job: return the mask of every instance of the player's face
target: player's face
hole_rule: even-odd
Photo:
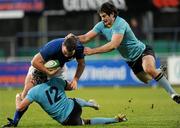
[[[72,57],[74,55],[75,51],[74,49],[72,52],[70,52],[68,51],[66,47],[67,46],[62,45],[62,51],[64,55],[64,56],[68,57]]]
[[[106,27],[111,27],[114,21],[114,19],[115,19],[113,14],[107,15],[107,14],[103,12],[99,14],[101,18],[101,19]]]

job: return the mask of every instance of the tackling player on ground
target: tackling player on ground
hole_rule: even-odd
[[[44,45],[40,50],[39,53],[36,54],[32,60],[31,63],[32,66],[30,66],[29,70],[25,79],[25,83],[23,91],[21,95],[21,99],[23,99],[26,95],[30,88],[31,89],[34,85],[38,84],[38,82],[33,76],[32,72],[34,72],[34,70],[38,70],[48,75],[49,78],[54,77],[59,77],[65,79],[64,77],[65,69],[65,63],[70,61],[74,59],[74,57],[77,61],[77,68],[73,79],[67,89],[77,89],[77,83],[80,77],[84,70],[85,66],[84,56],[83,52],[84,48],[81,43],[77,41],[77,40],[74,36],[70,36],[67,38],[61,38],[53,40]],[[53,70],[51,70],[47,69],[44,65],[48,60],[58,60],[60,64],[60,67]],[[28,107],[22,111],[19,111],[17,110],[14,115],[13,121],[14,122],[9,125],[17,126],[19,121],[24,113],[28,108]],[[42,91],[38,92],[41,93],[41,92]]]
[[[41,72],[37,71],[36,71],[35,75],[34,75],[40,84],[34,87],[29,90],[27,95],[22,101],[20,94],[16,94],[16,109],[19,111],[24,111],[32,102],[36,102],[41,106],[43,110],[47,112],[49,116],[50,116],[55,120],[63,125],[80,125],[91,124],[89,125],[98,124],[104,124],[115,123],[125,121],[127,120],[125,115],[123,114],[117,116],[112,118],[106,118],[102,117],[89,119],[82,119],[81,117],[82,111],[82,107],[90,107],[96,109],[94,110],[99,110],[99,105],[94,101],[86,101],[82,99],[78,98],[70,99],[72,98],[67,98],[65,91],[65,87],[69,86],[69,83],[61,78],[55,78],[57,77],[51,78],[48,82],[46,75]],[[12,123],[13,125],[13,120],[9,119],[9,123],[3,126],[3,128],[9,127],[10,125],[9,124]],[[41,83],[44,82],[46,83]]]
[[[90,40],[94,38],[99,34],[101,34],[106,37],[106,38],[108,42],[104,45],[100,47],[94,48],[85,48],[84,52],[86,55],[90,55],[94,54],[103,53],[111,51],[115,49],[117,49],[122,56],[138,78],[144,83],[148,83],[149,80],[154,79],[167,91],[173,100],[179,104],[180,104],[180,95],[176,93],[176,92],[171,86],[169,82],[163,74],[164,73],[156,69],[155,62],[156,61],[154,52],[152,48],[138,40],[132,31],[128,23],[122,18],[118,16],[118,12],[115,6],[109,2],[105,2],[107,3],[102,4],[98,12],[100,16],[102,21],[98,22],[94,27],[94,28],[85,34],[83,35],[78,36],[80,42],[85,43],[89,42]]]

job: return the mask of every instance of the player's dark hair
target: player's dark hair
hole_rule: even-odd
[[[44,73],[36,69],[34,69],[32,73],[33,79],[35,83],[35,84],[39,84],[49,81],[47,79],[47,75]]]
[[[98,13],[105,13],[110,16],[110,14],[114,13],[114,17],[116,18],[118,14],[118,11],[116,7],[115,8],[115,4],[114,6],[111,2],[106,2],[104,3],[103,3],[98,11]]]
[[[71,36],[67,38],[66,37],[64,41],[64,45],[69,53],[70,52],[71,52],[76,49],[78,39],[77,41],[77,38],[75,36]]]

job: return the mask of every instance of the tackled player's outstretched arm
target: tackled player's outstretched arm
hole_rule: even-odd
[[[18,111],[22,111],[28,107],[31,103],[30,102],[27,98],[24,98],[22,101],[21,98],[20,94],[17,94],[16,97],[16,108]]]

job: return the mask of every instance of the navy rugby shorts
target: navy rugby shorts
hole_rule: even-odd
[[[151,55],[155,58],[156,58],[155,55],[155,54],[151,46],[147,45],[146,46],[146,47],[144,51],[140,57],[135,61],[127,61],[127,63],[131,69],[132,69],[135,74],[140,73],[138,72],[144,71],[142,65],[142,58],[147,55]]]
[[[74,107],[72,111],[68,117],[62,124],[63,125],[82,125],[83,124],[83,120],[81,118],[82,111],[82,107],[77,103],[75,99],[71,99],[74,101]]]

